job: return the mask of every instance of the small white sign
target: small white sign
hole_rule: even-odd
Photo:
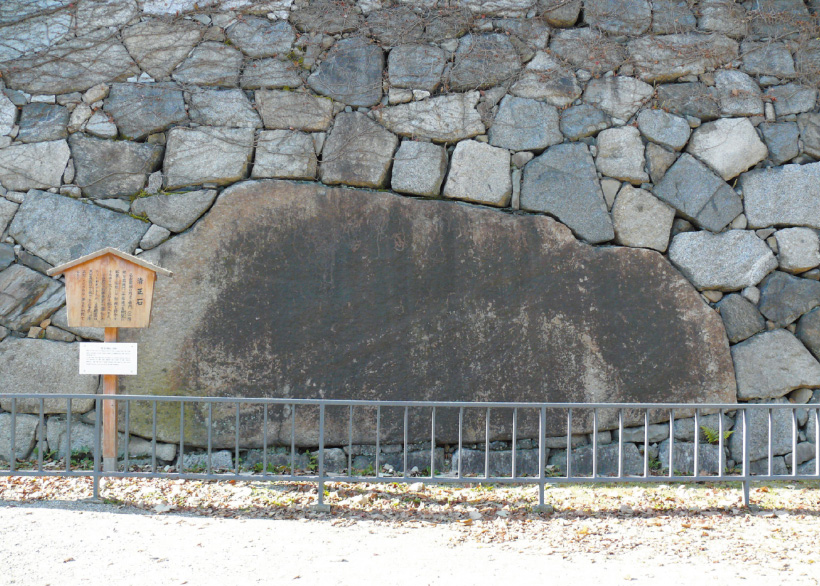
[[[137,343],[80,343],[79,374],[96,375],[100,374],[107,375],[137,375]]]

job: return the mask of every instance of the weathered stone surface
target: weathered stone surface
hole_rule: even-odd
[[[440,83],[442,74],[446,61],[445,53],[438,47],[426,45],[402,45],[391,49],[388,60],[388,75],[392,87],[427,90],[431,92],[436,90]]]
[[[376,111],[376,119],[390,130],[402,136],[428,138],[438,142],[455,142],[484,133],[485,127],[476,108],[480,96],[477,91],[463,94],[452,94],[386,108]]]
[[[225,32],[229,40],[246,55],[252,58],[261,58],[287,54],[290,50],[295,37],[295,33],[292,26],[286,21],[281,20],[273,22],[265,18],[253,17],[245,17],[228,27]]]
[[[581,95],[582,91],[574,72],[549,54],[543,51],[538,51],[520,74],[518,79],[511,87],[510,92],[518,97],[542,100],[556,107],[565,107],[571,104]]]
[[[398,138],[361,113],[342,113],[336,116],[334,126],[324,145],[320,169],[321,181],[327,184],[344,184],[361,187],[385,187],[389,179],[389,174],[393,154],[398,144]]]
[[[391,189],[401,193],[434,196],[438,195],[447,170],[448,157],[444,147],[430,143],[406,140],[401,142],[394,159],[391,182]]]
[[[130,54],[145,72],[156,80],[163,80],[168,78],[172,70],[184,60],[202,37],[202,27],[192,20],[177,19],[172,22],[161,19],[151,18],[126,28],[122,32],[123,43]]]
[[[17,191],[26,191],[30,189],[44,189],[60,186],[63,173],[70,156],[70,149],[65,140],[59,140],[27,144],[13,145],[0,150],[0,184],[7,189]]]
[[[152,328],[121,332],[123,341],[140,341],[140,376],[123,379],[124,393],[163,394],[192,389],[207,395],[229,392],[242,396],[314,396],[320,388],[328,396],[347,396],[366,388],[368,398],[419,398],[549,400],[633,400],[654,398],[661,389],[683,401],[734,401],[734,381],[722,324],[688,283],[655,252],[621,248],[595,248],[579,245],[567,229],[544,215],[515,216],[441,201],[404,198],[389,194],[268,181],[239,184],[223,192],[210,212],[189,231],[145,253],[143,257],[176,272],[173,279],[158,280]],[[329,409],[327,442],[347,442],[347,414]],[[298,442],[315,442],[315,409],[297,409]],[[354,443],[374,444],[374,424],[363,410],[354,415]],[[160,441],[172,441],[179,432],[179,416],[160,408]],[[382,442],[401,436],[401,418],[382,412]],[[290,438],[289,418],[272,418],[270,437]],[[440,413],[442,441],[453,440],[452,414]],[[246,427],[242,441],[249,446],[261,443],[261,427]],[[465,429],[465,442],[483,434],[483,416]],[[223,436],[218,425],[215,446],[234,445],[232,423]],[[520,438],[537,430],[537,420],[521,417]],[[135,433],[150,426],[150,408],[141,419],[133,408]],[[549,437],[564,434],[562,416],[550,422]],[[206,437],[192,428],[185,445],[202,445]],[[588,432],[590,423],[578,414],[577,432]],[[234,410],[216,410],[215,419],[235,417]],[[204,412],[186,409],[186,420],[196,421]],[[243,336],[235,336],[235,323],[245,323]],[[226,345],[226,328],[234,332]],[[458,382],[470,378],[469,389]]]
[[[90,137],[76,132],[69,139],[76,173],[75,180],[85,196],[94,199],[129,196],[138,192],[144,187],[149,174],[160,167],[163,151],[162,146],[146,143],[104,140]]]
[[[676,440],[694,443],[695,435],[695,420],[693,416],[681,419],[675,419],[674,426],[674,436]],[[699,427],[698,431],[699,441],[703,443],[708,441],[704,431],[704,427],[708,428],[717,432],[720,428],[720,415],[718,413],[706,415],[701,414],[698,419],[698,423]],[[724,434],[733,428],[736,422],[730,416],[723,414],[723,428]]]
[[[800,135],[800,139],[803,144],[803,151],[816,159],[820,157],[820,114],[812,113],[798,115],[798,124]]]
[[[216,190],[199,190],[199,191],[165,194],[160,194],[136,199],[131,207],[134,214],[148,217],[152,223],[174,232],[182,232],[188,228],[209,209],[215,199],[217,194]]]
[[[648,30],[652,21],[652,12],[650,3],[645,0],[584,0],[584,20],[592,26],[616,35],[640,35]]]
[[[554,145],[524,167],[520,204],[522,209],[549,213],[564,223],[581,238],[593,243],[609,241],[615,236],[592,158],[586,145],[581,143]]]
[[[765,320],[755,306],[739,294],[732,294],[724,297],[716,304],[723,321],[730,344],[740,342],[765,329]]]
[[[82,31],[105,27],[118,27],[132,21],[139,13],[139,8],[135,0],[81,0],[77,5],[77,28]]]
[[[0,393],[21,394],[35,393],[52,394],[95,394],[98,386],[98,376],[78,375],[79,346],[75,344],[9,337],[0,342],[0,364],[3,364],[3,376],[0,380]],[[66,399],[44,399],[44,414],[65,413],[67,409]],[[39,401],[35,399],[17,399],[17,412],[38,414],[39,410]],[[93,400],[85,399],[74,399],[72,403],[72,411],[82,413],[93,408]],[[11,401],[3,398],[0,402],[0,407],[7,411],[11,409]]]
[[[783,42],[766,42],[744,41],[741,45],[742,70],[751,75],[767,75],[788,78],[795,75],[794,61],[790,52]]]
[[[465,6],[474,13],[498,16],[520,17],[525,15],[535,4],[535,0],[464,0],[460,3]]]
[[[302,85],[302,80],[299,74],[299,68],[293,62],[276,58],[266,58],[245,63],[240,79],[240,87],[247,89],[298,87]]]
[[[697,21],[688,2],[684,0],[654,0],[652,4],[652,32],[656,34],[667,34],[687,32],[692,30],[697,26]]]
[[[17,116],[17,107],[4,93],[0,92],[0,136],[6,136],[11,132],[16,122]]]
[[[166,240],[171,236],[171,232],[165,228],[155,225],[151,225],[143,237],[140,241],[139,246],[142,250],[149,250],[154,248]]]
[[[538,3],[542,6],[543,13],[542,14],[550,26],[561,28],[570,27],[574,25],[578,19],[582,4],[582,0],[572,0],[568,1],[562,0],[542,0]]]
[[[820,358],[820,309],[816,309],[807,313],[800,319],[795,333],[798,338],[812,353],[816,357]]]
[[[171,85],[127,84],[113,84],[104,105],[105,112],[112,116],[124,138],[139,140],[150,134],[163,131],[172,125],[188,120],[182,92],[178,87]]]
[[[239,181],[247,176],[254,140],[254,130],[247,128],[227,128],[202,126],[195,129],[177,127],[169,130],[163,169],[166,189],[173,189],[186,186],[213,183],[223,185]]]
[[[771,398],[781,397],[795,388],[820,386],[820,364],[792,333],[786,330],[778,329],[758,334],[741,343],[732,346],[731,351],[736,373],[738,388],[738,399]]]
[[[584,137],[593,136],[610,126],[610,119],[605,113],[593,106],[585,104],[581,104],[576,106],[572,106],[561,112],[560,123],[560,130],[565,137],[571,140],[577,140]]]
[[[64,196],[34,190],[28,192],[9,229],[9,234],[29,251],[55,266],[109,246],[132,254],[149,225],[134,218]]]
[[[715,170],[724,180],[729,180],[765,159],[768,154],[768,150],[747,118],[725,118],[704,124],[695,130],[686,150]]]
[[[490,144],[515,151],[522,150],[540,150],[563,141],[563,137],[559,129],[559,116],[556,108],[538,101],[510,96],[506,96],[501,102],[499,109],[492,126],[488,133]]]
[[[230,471],[234,469],[234,465],[232,452],[225,450],[212,452],[210,456],[206,453],[184,453],[182,456],[182,462],[177,461],[177,465],[181,470],[191,472],[204,472],[208,470],[217,471]]]
[[[658,98],[657,103],[658,107],[669,112],[683,116],[693,116],[704,121],[713,120],[719,117],[720,113],[719,101],[716,88],[706,86],[699,82],[687,82],[689,83],[667,84],[660,85],[657,92]]]
[[[380,10],[376,10],[367,15],[367,26],[371,35],[376,38],[382,46],[396,46],[405,43],[416,43],[422,40],[424,36],[424,15],[409,8],[399,6]]]
[[[14,430],[15,445],[13,456],[11,453],[12,413],[0,413],[0,461],[11,462],[13,458],[24,460],[31,454],[36,442],[39,425],[39,417],[34,415],[26,415],[20,414],[15,417]]]
[[[695,472],[694,465],[695,447],[694,443],[675,442],[672,451],[672,469],[674,474],[691,475]],[[717,475],[720,470],[720,457],[719,446],[702,443],[698,444],[698,474]],[[666,470],[670,469],[670,456],[669,439],[659,443],[658,450],[662,469]]]
[[[820,162],[805,165],[786,165],[781,167],[755,170],[742,174],[740,178],[740,184],[743,190],[745,211],[750,228],[764,228],[770,226],[808,226],[820,229],[820,192],[816,188],[820,175]]]
[[[767,474],[768,462],[769,424],[768,409],[755,409],[748,409],[747,417],[749,422],[749,459],[753,461],[762,459],[762,469],[760,473]],[[772,456],[779,456],[792,452],[792,415],[791,410],[772,408]],[[738,461],[742,461],[743,447],[743,425],[742,418],[739,413],[735,433],[730,436],[728,443],[732,454]],[[786,473],[785,469],[778,472],[777,458],[774,457],[774,474]],[[787,403],[786,399],[779,399],[765,402],[771,404],[783,404]],[[754,403],[764,403],[764,401],[754,401]]]
[[[556,31],[550,42],[550,48],[554,54],[575,66],[589,71],[595,74],[601,74],[618,68],[626,59],[627,55],[624,47],[610,39],[599,31],[592,28],[582,28]]]
[[[785,122],[783,123],[764,123],[759,125],[758,128],[762,135],[768,149],[769,154],[768,157],[774,165],[781,165],[795,158],[799,153],[798,141],[799,137],[799,132],[797,124],[793,122]]]
[[[315,180],[318,164],[313,141],[310,135],[299,131],[281,130],[262,131],[258,136],[252,178],[281,178]]]
[[[6,228],[12,220],[18,208],[18,204],[4,198],[0,197],[0,236],[2,236]],[[0,260],[0,269],[5,268]],[[5,258],[5,254],[0,253],[0,257]]]
[[[56,311],[65,303],[64,286],[59,282],[20,264],[15,264],[0,272],[0,325],[13,330],[26,331],[31,327],[37,325]]]
[[[510,171],[510,153],[506,150],[475,141],[469,140],[457,144],[452,156],[448,178],[443,191],[445,197],[502,207],[506,207],[509,203],[512,191]]]
[[[660,110],[644,109],[639,114],[637,119],[639,131],[649,140],[674,150],[680,150],[687,143],[691,131],[687,121],[683,118]]]
[[[261,90],[255,92],[256,102],[266,128],[273,129],[291,129],[307,131],[323,131],[329,128],[333,120],[333,108],[331,100],[304,93],[272,90]]]
[[[127,77],[139,74],[138,68],[118,39],[107,30],[102,30],[83,37],[71,39],[34,56],[20,58],[0,65],[0,70],[8,87],[32,93],[61,94],[85,90],[100,83],[115,81],[124,81]]]
[[[791,83],[786,85],[776,86],[768,89],[766,95],[771,98],[775,108],[775,112],[778,117],[807,112],[814,108],[817,98],[817,89],[808,87],[795,83]]]
[[[619,447],[616,443],[598,446],[598,453],[597,472],[598,476],[616,476],[618,472],[618,451]],[[571,471],[573,476],[591,476],[593,471],[593,447],[588,445],[572,450]],[[634,443],[624,443],[623,448],[623,474],[627,476],[637,476],[642,475],[644,470],[643,458]],[[550,454],[548,462],[551,466],[556,466],[561,474],[566,474],[566,450],[559,450]]]
[[[644,36],[629,42],[628,51],[642,80],[652,82],[660,82],[673,81],[685,75],[697,75],[716,68],[730,62],[738,57],[738,43],[724,35],[678,34],[657,36]]]
[[[702,0],[698,6],[699,10],[698,29],[703,31],[721,33],[733,38],[742,38],[746,36],[748,31],[746,10],[733,0]]]
[[[58,140],[66,138],[69,115],[68,111],[65,107],[57,105],[40,103],[32,103],[23,107],[19,122],[19,132],[17,138],[20,142],[28,143]]]
[[[345,32],[351,32],[359,30],[362,26],[361,17],[350,2],[340,2],[332,0],[314,0],[292,12],[290,20],[300,31],[317,32],[328,34],[337,34]]]
[[[48,418],[46,439],[50,450],[56,453],[59,458],[63,458],[68,454],[93,452],[95,441],[95,426],[86,422],[79,416],[73,414],[71,422],[71,435],[70,446],[68,439],[68,426],[65,415],[56,415]],[[133,436],[128,439],[128,452],[129,458],[150,458],[153,450],[151,441]],[[172,461],[176,454],[176,445],[170,444],[156,443],[156,455],[159,461]],[[117,458],[124,458],[126,445],[126,437],[120,430],[117,443]]]
[[[761,298],[758,307],[763,315],[780,327],[785,327],[813,308],[820,304],[820,282],[801,278],[779,271],[775,271],[764,279],[760,286]]]
[[[816,231],[808,228],[797,227],[778,230],[774,235],[778,245],[778,260],[780,269],[792,273],[800,273],[820,265],[820,237]]]
[[[180,83],[198,85],[236,87],[238,83],[242,59],[242,53],[236,49],[221,43],[208,41],[199,44],[185,60],[172,73],[173,79]]]
[[[202,125],[211,126],[257,128],[262,127],[262,121],[243,91],[239,89],[219,90],[206,90],[192,89],[190,93],[190,116],[192,121]]]
[[[693,157],[684,153],[665,173],[662,180],[654,186],[653,191],[658,198],[675,208],[687,219],[694,222],[700,227],[717,232],[721,230],[743,211],[743,205],[737,193],[726,183]]]
[[[451,91],[465,91],[492,87],[510,79],[517,74],[521,67],[519,56],[508,37],[502,34],[494,33],[490,34],[468,34],[461,38],[454,56],[453,66],[448,80]]]
[[[757,83],[748,75],[742,72],[734,70],[720,70],[715,73],[715,79],[722,116],[752,116],[763,115],[764,111],[761,91]]]
[[[659,442],[669,437],[669,423],[663,423],[661,424],[650,424],[648,431],[648,440],[650,444]],[[623,439],[624,442],[643,444],[645,439],[645,426],[641,425],[640,427],[624,428]],[[613,442],[619,442],[619,430],[613,430],[612,435]]]
[[[599,108],[611,116],[627,122],[637,111],[653,94],[652,86],[634,78],[621,76],[612,77],[598,78],[591,80],[587,86],[584,96],[584,101]]]
[[[624,246],[650,248],[664,253],[669,243],[670,233],[675,214],[674,209],[660,201],[647,191],[626,185],[619,192],[612,208],[612,213],[615,235],[615,242]]]
[[[674,237],[669,249],[669,259],[690,281],[698,289],[715,289],[723,291],[734,291],[759,283],[764,276],[777,267],[777,262],[768,246],[751,231],[737,230],[730,230],[719,234],[713,234],[707,231],[679,233]]]
[[[10,61],[28,54],[32,54],[47,50],[52,46],[58,43],[68,35],[71,29],[72,19],[72,13],[66,10],[46,12],[20,22],[3,26],[0,44],[0,63]]]
[[[384,55],[381,48],[361,37],[350,37],[336,42],[325,59],[309,77],[307,83],[317,93],[327,96],[351,106],[374,106],[382,99],[382,71],[384,67]]]
[[[91,135],[99,138],[110,139],[116,138],[118,134],[118,130],[115,124],[111,122],[108,115],[102,111],[98,110],[92,114],[85,126],[85,132]]]
[[[750,19],[751,29],[753,33],[761,37],[775,39],[795,34],[801,30],[801,23],[807,21],[810,17],[808,10],[803,0],[759,0],[754,2],[747,2],[746,6]]]
[[[632,126],[606,129],[598,134],[597,141],[598,152],[596,158],[596,166],[603,175],[611,177],[637,185],[648,181],[649,177],[644,168],[645,161],[644,148],[638,129]]]
[[[486,453],[482,450],[477,450],[464,448],[453,452],[451,463],[451,472],[459,472],[459,462],[462,475],[471,474],[484,476],[485,472],[485,457]],[[490,450],[489,455],[489,466],[486,472],[488,476],[509,477],[512,473],[512,450]],[[535,449],[516,449],[516,476],[539,476],[539,451]],[[429,468],[429,452],[427,452],[427,468]]]

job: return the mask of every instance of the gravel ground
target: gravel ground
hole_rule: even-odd
[[[534,580],[594,580],[602,584],[687,583],[706,579],[731,580],[749,584],[820,585],[820,488],[815,484],[786,484],[752,489],[753,509],[742,508],[739,488],[707,485],[560,487],[548,488],[547,500],[555,509],[549,514],[533,511],[536,492],[532,487],[441,487],[331,484],[327,500],[335,505],[331,513],[317,513],[308,508],[315,500],[315,486],[307,483],[248,483],[118,479],[104,485],[102,505],[89,502],[92,487],[87,479],[33,478],[1,478],[0,487],[0,584],[167,584],[359,584],[370,581],[404,584],[494,584],[509,580],[527,584]]]

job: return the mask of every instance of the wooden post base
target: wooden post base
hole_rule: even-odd
[[[117,402],[103,400],[103,471],[110,472],[117,470]],[[103,395],[117,395],[118,375],[103,375]],[[106,327],[104,333],[104,342],[109,343],[114,343],[118,341],[118,327]]]

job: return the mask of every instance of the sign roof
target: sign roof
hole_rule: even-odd
[[[107,247],[97,251],[63,264],[57,266],[47,271],[48,275],[53,277],[61,274],[72,268],[85,263],[91,260],[110,254],[164,276],[173,276],[172,272],[168,270],[141,259],[136,256],[126,253],[111,247]]]

